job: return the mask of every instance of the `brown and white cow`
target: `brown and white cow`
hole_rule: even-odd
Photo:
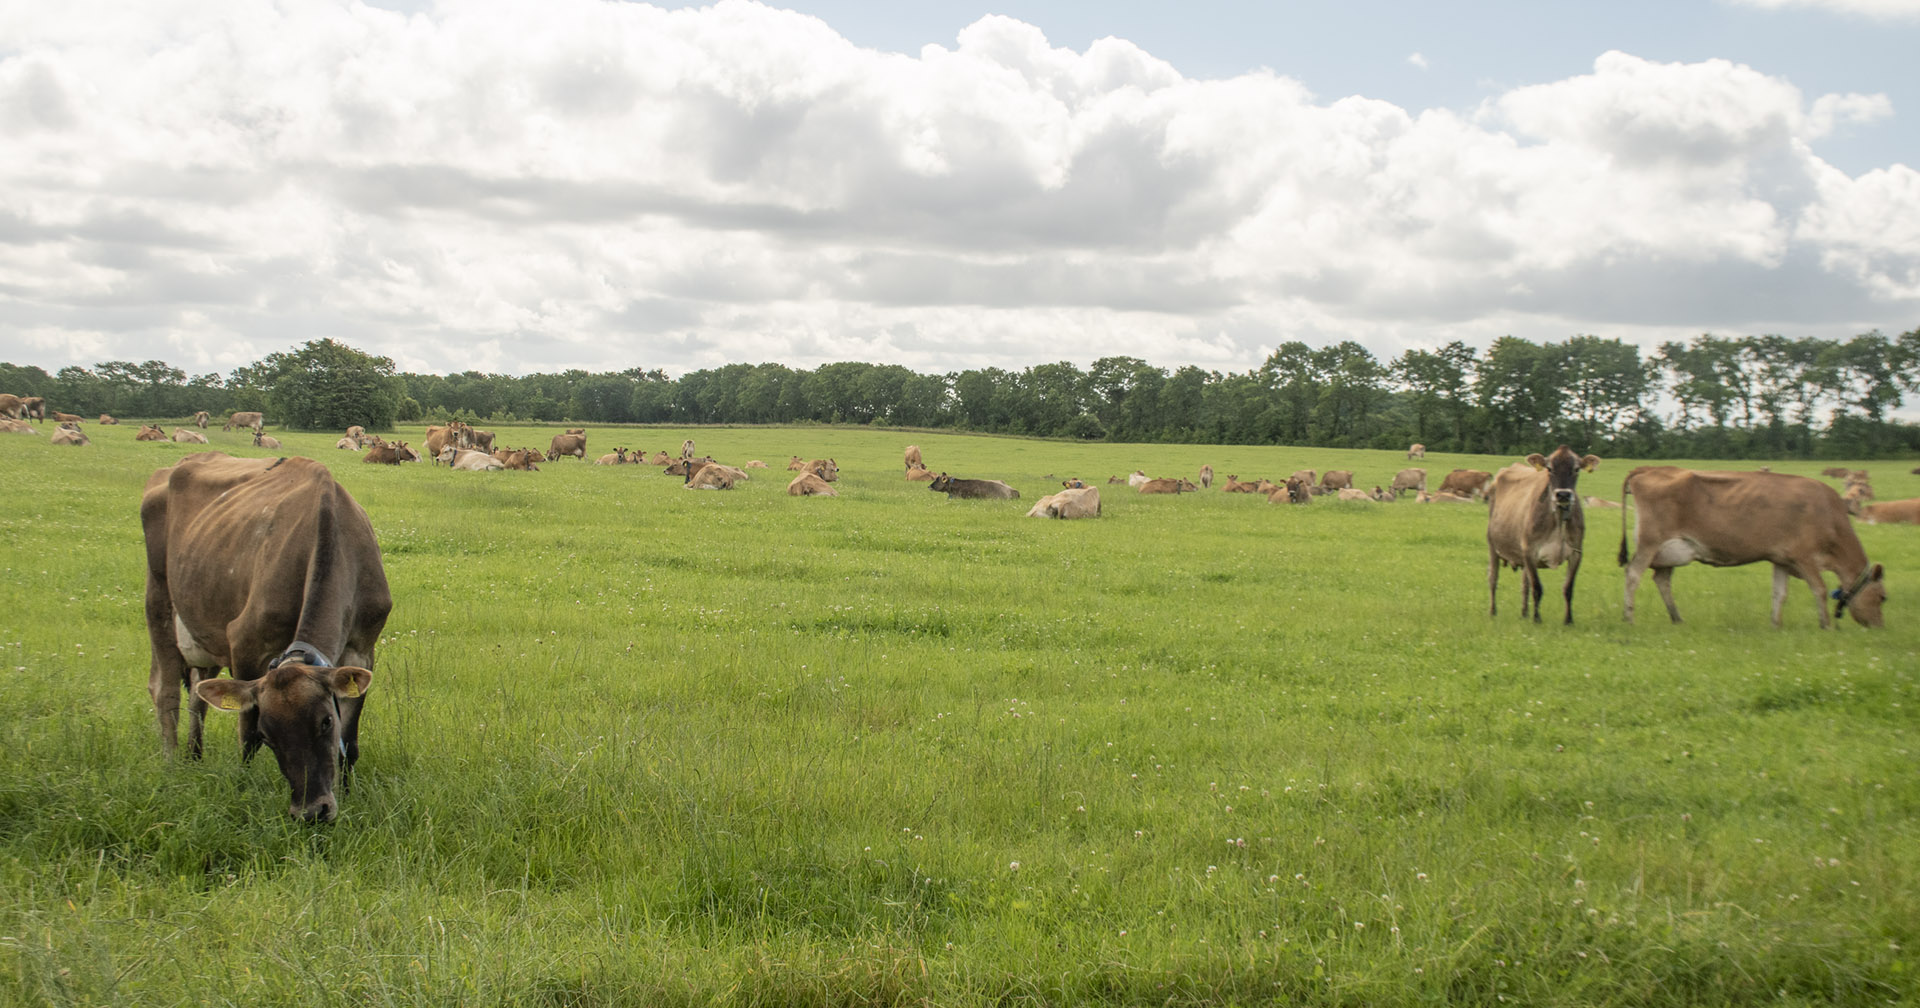
[[[1394,477],[1389,488],[1391,495],[1397,499],[1403,491],[1411,490],[1418,494],[1425,493],[1427,486],[1425,469],[1411,467],[1400,470]]]
[[[447,465],[450,469],[464,471],[499,471],[505,469],[505,464],[491,454],[470,449],[461,449],[447,444],[436,457],[437,462]]]
[[[277,438],[255,431],[253,439],[253,446],[270,449],[278,449],[282,447],[281,443]]]
[[[204,713],[209,705],[237,712],[243,761],[264,745],[272,751],[291,790],[290,814],[305,821],[329,821],[336,815],[335,781],[359,758],[358,729],[364,697],[371,683],[375,648],[392,606],[378,545],[366,514],[320,463],[305,458],[237,459],[215,451],[190,455],[148,479],[141,504],[147,563],[145,611],[152,651],[149,688],[165,750],[175,751],[182,689],[189,695],[189,754],[201,755]],[[222,666],[231,670],[232,679],[215,678]]]
[[[1541,622],[1542,571],[1566,563],[1564,625],[1573,623],[1571,606],[1585,536],[1585,518],[1576,484],[1580,471],[1594,472],[1601,460],[1593,455],[1577,456],[1563,443],[1548,457],[1536,453],[1496,474],[1491,488],[1488,527],[1490,615],[1497,615],[1498,580],[1502,563],[1522,571],[1522,617],[1530,613],[1535,623]]]
[[[1153,478],[1137,486],[1137,492],[1144,494],[1176,494],[1196,491],[1197,487],[1193,482],[1180,478]]]
[[[1672,622],[1681,622],[1671,592],[1672,569],[1697,561],[1713,566],[1736,566],[1763,561],[1773,563],[1772,623],[1778,627],[1790,577],[1798,577],[1812,588],[1822,628],[1833,625],[1824,605],[1829,596],[1822,577],[1827,570],[1836,573],[1840,586],[1831,594],[1838,602],[1833,618],[1847,611],[1865,627],[1881,627],[1885,591],[1882,565],[1870,563],[1848,519],[1845,506],[1833,489],[1811,478],[1775,473],[1693,471],[1670,466],[1635,468],[1623,481],[1623,504],[1631,500],[1636,521],[1632,555],[1627,550],[1627,513],[1623,511],[1619,560],[1625,570],[1624,619],[1633,621],[1636,590],[1643,574],[1650,568]]]
[[[1210,464],[1204,464],[1199,471],[1199,484],[1202,489],[1210,489],[1212,483],[1214,479],[1214,471]]]
[[[166,433],[158,425],[148,424],[142,426],[136,434],[135,440],[142,442],[163,442],[168,440]]]
[[[925,468],[923,461],[921,449],[916,445],[909,445],[904,449],[903,456],[905,469],[910,472],[916,468]]]
[[[1920,524],[1920,498],[1866,504],[1860,516],[1863,521],[1869,524]]]
[[[1484,497],[1491,488],[1493,474],[1485,471],[1461,469],[1455,469],[1444,478],[1436,493],[1450,493],[1477,499]]]
[[[202,429],[207,428],[210,422],[210,414],[206,411],[197,411],[194,415],[193,422],[196,426]]]
[[[548,461],[555,461],[562,456],[572,456],[585,461],[587,439],[585,434],[567,433],[553,436],[546,457]]]
[[[1416,443],[1410,446],[1407,453],[1407,460],[1424,459],[1426,449],[1424,444]]]
[[[1028,517],[1039,517],[1063,519],[1093,518],[1101,515],[1101,505],[1098,488],[1089,486],[1084,486],[1077,488],[1069,488],[1041,498],[1027,514]]]
[[[251,429],[257,432],[263,425],[263,413],[255,411],[238,411],[232,413],[228,421],[223,427],[223,431],[230,431],[236,429]]]
[[[944,472],[930,481],[929,488],[932,492],[947,494],[949,498],[984,499],[1018,499],[1021,492],[1000,480],[955,478]]]
[[[814,473],[802,471],[788,484],[787,493],[793,496],[839,496],[838,490]]]
[[[197,431],[177,427],[172,437],[172,441],[179,443],[208,444],[208,438],[203,434]]]
[[[90,445],[90,439],[78,426],[63,424],[55,429],[49,440],[49,444],[60,445],[79,446]]]

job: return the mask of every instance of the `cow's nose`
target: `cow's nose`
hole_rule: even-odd
[[[296,805],[289,810],[292,816],[304,822],[313,823],[327,823],[332,821],[336,814],[336,805],[333,797],[329,794],[303,807]]]
[[[1570,489],[1556,489],[1554,492],[1556,501],[1561,504],[1565,504],[1569,503],[1573,500],[1574,492]]]

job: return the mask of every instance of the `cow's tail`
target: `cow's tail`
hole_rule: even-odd
[[[1617,560],[1618,565],[1624,567],[1629,563],[1629,554],[1627,544],[1628,510],[1629,511],[1632,473],[1630,472],[1623,480],[1621,495],[1622,527],[1621,537]]]

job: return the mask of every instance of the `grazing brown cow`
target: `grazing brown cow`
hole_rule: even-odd
[[[1323,491],[1331,491],[1352,488],[1353,471],[1334,470],[1326,472],[1321,478],[1320,485]]]
[[[837,481],[839,473],[837,462],[831,458],[824,459],[814,459],[805,464],[805,470],[812,472],[828,482]]]
[[[119,421],[109,414],[101,413],[97,422],[102,425],[118,425]]]
[[[232,413],[228,421],[223,427],[223,431],[230,431],[236,429],[251,429],[257,432],[263,425],[263,414],[256,411],[238,411]]]
[[[1038,500],[1026,516],[1064,519],[1092,518],[1101,515],[1101,505],[1098,488],[1083,486],[1076,488],[1070,488],[1044,497]]]
[[[1920,524],[1920,498],[1866,504],[1861,514],[1861,519],[1868,524]]]
[[[207,451],[188,456],[148,479],[141,506],[147,561],[146,614],[152,652],[149,688],[165,749],[175,750],[181,689],[189,693],[189,754],[201,754],[204,715],[208,705],[238,712],[243,761],[264,744],[272,750],[291,789],[290,814],[307,821],[329,821],[336,814],[335,775],[358,760],[357,732],[363,697],[371,681],[375,646],[392,605],[376,540],[366,514],[321,464],[307,458],[239,459]],[[233,679],[214,678],[221,667],[230,668]]]
[[[1426,470],[1422,468],[1410,468],[1399,471],[1394,477],[1389,488],[1391,496],[1397,499],[1403,491],[1412,490],[1418,494],[1426,492]]]
[[[839,496],[838,491],[815,473],[803,471],[788,484],[787,493],[793,496]]]
[[[179,443],[208,444],[207,436],[197,431],[187,430],[183,428],[177,428],[172,436],[172,441]]]
[[[1018,490],[999,480],[955,478],[944,472],[930,482],[929,489],[934,492],[947,494],[949,498],[984,499],[1016,499],[1021,496]]]
[[[207,428],[210,422],[210,414],[206,411],[198,411],[194,414],[193,421],[196,426],[202,429]]]
[[[1184,492],[1191,492],[1197,489],[1194,483],[1185,479],[1171,478],[1155,478],[1140,484],[1137,488],[1138,492],[1144,494],[1178,494]]]
[[[1594,472],[1601,460],[1595,455],[1576,456],[1567,445],[1561,445],[1549,456],[1529,455],[1525,463],[1508,466],[1494,477],[1488,520],[1490,615],[1497,615],[1497,586],[1502,563],[1522,571],[1522,617],[1530,612],[1535,623],[1541,622],[1542,570],[1566,563],[1567,569],[1563,592],[1565,604],[1564,625],[1573,623],[1571,605],[1584,542],[1585,518],[1576,485],[1580,471]]]
[[[53,433],[49,440],[49,444],[76,446],[90,445],[90,440],[85,433],[76,426],[65,424],[61,424]]]
[[[587,439],[585,434],[567,433],[553,436],[546,457],[549,462],[554,461],[563,456],[572,456],[585,461]]]
[[[169,439],[163,429],[156,425],[147,424],[142,426],[136,434],[135,440],[143,442],[163,442]]]
[[[1811,478],[1775,473],[1692,471],[1670,466],[1648,466],[1634,469],[1623,482],[1623,503],[1632,497],[1637,518],[1632,557],[1627,550],[1627,514],[1623,511],[1619,561],[1625,568],[1624,618],[1632,622],[1637,585],[1649,567],[1673,623],[1681,622],[1671,592],[1672,569],[1696,561],[1713,566],[1736,566],[1762,561],[1773,563],[1772,623],[1778,628],[1790,577],[1799,577],[1812,588],[1822,628],[1833,625],[1825,608],[1824,571],[1833,571],[1839,578],[1835,619],[1845,610],[1866,627],[1881,627],[1885,591],[1882,565],[1870,563],[1847,517],[1844,504],[1831,488]]]
[[[1437,492],[1442,493],[1451,493],[1476,499],[1484,497],[1491,488],[1493,474],[1484,471],[1461,469],[1457,469],[1450,472],[1443,480]]]
[[[905,478],[908,481],[930,481],[936,477],[928,470],[924,468],[914,468],[907,471]]]
[[[910,445],[905,448],[903,455],[906,470],[910,471],[916,468],[924,468],[921,450],[917,445]]]
[[[1214,471],[1210,464],[1204,464],[1199,471],[1199,484],[1202,489],[1210,489],[1212,483],[1214,479]]]
[[[402,451],[405,447],[405,442],[388,443],[382,442],[369,447],[363,455],[363,464],[383,464],[396,465],[403,461]]]
[[[24,409],[21,397],[11,394],[0,394],[0,418],[11,419],[19,419]]]
[[[1424,444],[1416,443],[1410,446],[1407,453],[1407,460],[1419,459],[1423,459],[1426,451]]]
[[[270,449],[278,449],[282,447],[281,443],[276,437],[265,435],[257,431],[254,434],[253,442],[254,446]]]

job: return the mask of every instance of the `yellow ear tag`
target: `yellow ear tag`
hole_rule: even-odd
[[[215,704],[220,709],[232,711],[238,711],[244,709],[244,704],[235,696],[228,694],[224,694],[219,697]]]
[[[338,693],[344,698],[355,698],[361,695],[357,680],[349,678]]]

